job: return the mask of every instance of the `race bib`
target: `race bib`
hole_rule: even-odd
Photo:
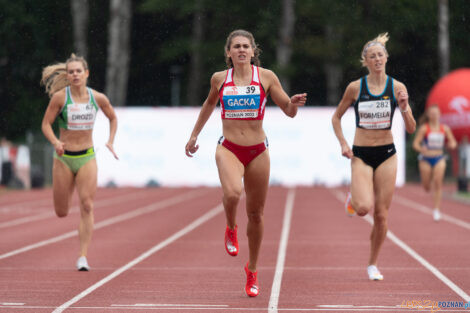
[[[88,130],[93,129],[93,127],[96,115],[96,111],[94,108],[93,104],[89,103],[83,103],[81,104],[72,104],[67,107],[68,127],[69,130]]]
[[[390,98],[386,100],[374,100],[370,101],[360,102],[358,106],[359,120],[359,126],[366,129],[385,129],[391,127],[391,103]]]
[[[224,117],[232,119],[237,118],[257,118],[260,106],[260,86],[230,86],[224,88],[223,93],[223,100],[225,113]]]
[[[443,149],[444,145],[444,139],[445,141],[444,135],[443,133],[437,132],[430,132],[427,138],[427,144],[429,149],[433,149],[438,150]]]

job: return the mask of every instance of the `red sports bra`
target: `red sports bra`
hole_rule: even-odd
[[[427,148],[431,150],[441,150],[444,148],[445,140],[445,133],[444,126],[441,124],[438,131],[432,131],[429,124],[426,124],[426,133],[423,141]]]
[[[222,119],[255,120],[261,120],[264,118],[265,106],[267,100],[265,92],[260,82],[259,75],[259,67],[252,65],[252,79],[250,85],[246,86],[236,86],[233,81],[233,68],[228,69],[225,81],[219,91],[219,96],[222,110],[221,111],[221,115]]]

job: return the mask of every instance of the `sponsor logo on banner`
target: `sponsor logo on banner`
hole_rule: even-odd
[[[457,128],[465,128],[469,127],[470,123],[470,105],[469,101],[466,97],[462,96],[455,96],[449,103],[449,107],[456,112],[443,112],[441,118],[441,122],[451,127],[452,129]]]

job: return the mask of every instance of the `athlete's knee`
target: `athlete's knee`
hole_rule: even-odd
[[[426,192],[429,192],[431,190],[431,186],[430,182],[423,182],[423,187]]]
[[[385,212],[377,212],[375,213],[374,214],[374,225],[376,225],[380,227],[386,227],[387,225],[387,213]]]
[[[62,218],[67,216],[69,211],[69,207],[67,205],[59,204],[55,203],[54,206],[55,212],[57,216],[57,217]]]
[[[263,212],[261,211],[259,212],[248,212],[247,214],[249,222],[257,224],[259,224],[263,222]]]
[[[354,210],[356,211],[357,215],[362,217],[363,216],[367,215],[370,210],[371,210],[373,206],[370,204],[364,203],[360,203],[355,206],[353,206]]]
[[[68,210],[66,209],[59,208],[61,209],[56,208],[55,211],[57,217],[62,218],[66,217],[68,214]]]
[[[438,179],[434,180],[434,186],[437,190],[441,189],[443,184],[442,181],[443,180],[436,180]]]
[[[232,189],[224,194],[224,201],[229,203],[232,204],[237,204],[240,199],[241,195],[241,190]]]
[[[93,201],[90,199],[84,199],[86,200],[81,200],[81,204],[80,206],[82,213],[88,214],[92,213],[93,209]]]

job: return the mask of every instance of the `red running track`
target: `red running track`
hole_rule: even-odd
[[[69,217],[60,219],[53,215],[51,190],[5,192],[0,197],[0,312],[193,312],[269,312],[470,312],[470,309],[423,308],[416,302],[413,308],[401,307],[402,303],[420,300],[466,302],[470,299],[470,206],[446,197],[443,201],[444,219],[437,224],[431,217],[430,198],[419,186],[411,185],[397,189],[391,208],[389,223],[390,231],[379,258],[379,267],[385,279],[380,282],[368,281],[366,274],[371,226],[367,219],[345,216],[342,202],[347,188],[296,188],[270,187],[265,212],[265,233],[259,263],[259,279],[261,294],[255,298],[248,298],[244,293],[245,276],[243,268],[248,258],[245,207],[242,200],[238,214],[240,253],[236,258],[228,256],[223,247],[225,220],[221,204],[221,189],[215,188],[99,189],[95,203],[95,233],[89,253],[90,272],[77,272],[74,268],[78,250],[76,198]]]

